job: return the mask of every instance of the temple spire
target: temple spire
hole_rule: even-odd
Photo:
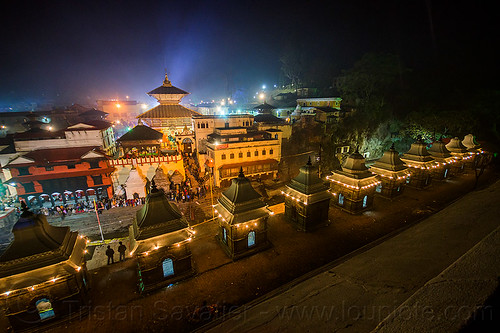
[[[237,177],[241,177],[244,178],[245,177],[243,172],[243,168],[241,166],[240,169],[239,176]]]
[[[168,76],[166,70],[165,71],[165,77],[163,82],[163,86],[166,87],[172,87],[171,81],[168,78]]]
[[[307,165],[310,166],[312,165],[311,161],[311,157],[309,155]]]

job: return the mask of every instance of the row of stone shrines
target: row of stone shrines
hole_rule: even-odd
[[[22,330],[46,324],[63,317],[81,316],[88,299],[87,276],[85,261],[87,239],[64,227],[56,227],[49,225],[44,215],[32,214],[23,202],[23,213],[13,228],[14,240],[0,258],[0,295],[2,299],[0,321],[6,320],[14,330]],[[447,146],[437,141],[428,152],[421,141],[415,142],[409,151],[400,158],[393,147],[368,170],[363,157],[357,151],[347,158],[340,171],[334,171],[330,178],[331,187],[318,177],[316,168],[309,161],[285,188],[285,218],[299,230],[309,231],[327,223],[330,200],[343,209],[355,213],[369,208],[378,189],[380,194],[390,198],[401,193],[406,184],[422,188],[429,184],[431,177],[442,179],[453,173],[460,173],[470,162],[470,157],[479,152],[477,145],[466,149],[456,137]],[[140,292],[146,292],[194,275],[189,243],[194,236],[194,232],[175,204],[168,201],[163,191],[158,189],[153,181],[150,193],[129,230],[131,256],[135,257],[137,264],[137,282]],[[218,229],[217,240],[228,256],[237,259],[267,248],[271,245],[267,236],[268,217],[273,215],[241,170],[228,189],[221,194],[213,210],[217,215]]]

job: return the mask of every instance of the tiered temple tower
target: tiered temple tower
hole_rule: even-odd
[[[348,156],[342,167],[342,170],[334,171],[332,175],[327,177],[331,184],[331,191],[334,196],[334,204],[352,214],[356,214],[372,208],[373,204],[373,199],[375,191],[375,187],[381,183],[376,176],[371,173],[366,166],[364,157],[357,151]]]
[[[131,255],[135,254],[138,262],[138,287],[141,292],[158,288],[190,276],[194,273],[191,261],[191,253],[189,245],[194,233],[188,229],[187,222],[175,204],[168,201],[163,191],[158,189],[152,180],[152,187],[145,204],[137,213],[133,223],[129,229]]]
[[[437,163],[427,150],[426,145],[421,139],[419,139],[412,144],[410,150],[401,157],[401,160],[409,167],[411,174],[407,180],[407,185],[420,189],[430,186],[431,182],[431,170],[437,167]]]
[[[282,192],[285,196],[285,217],[298,231],[310,231],[315,229],[328,223],[328,212],[331,195],[328,191],[329,185],[319,178],[317,174],[317,168],[312,165],[309,157],[307,164],[300,168],[299,174],[287,184]]]
[[[376,188],[375,192],[382,196],[390,199],[400,195],[403,193],[407,178],[410,174],[408,167],[403,163],[399,157],[399,153],[395,150],[394,143],[389,150],[385,152],[383,156],[374,163],[370,168],[371,172],[378,175],[381,182]]]
[[[230,187],[222,193],[217,203],[214,207],[219,226],[219,231],[217,237],[222,247],[228,256],[233,259],[237,259],[267,248],[271,245],[267,237],[267,222],[269,217],[272,213],[268,210],[266,205],[263,201],[261,195],[257,193],[250,183],[249,179],[244,176],[242,169],[240,169],[240,173],[238,177],[233,179]]]

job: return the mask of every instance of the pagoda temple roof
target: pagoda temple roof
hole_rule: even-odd
[[[48,223],[45,215],[39,214],[35,214],[28,210],[26,204],[22,201],[23,212],[19,219],[13,227],[14,240],[0,257],[0,278],[17,274],[61,263],[70,260],[76,266],[80,265],[83,259],[83,252],[85,248],[85,240],[78,238],[78,232],[71,232],[69,227],[59,227],[53,226]],[[75,252],[76,249],[82,252]]]
[[[232,179],[232,184],[227,190],[223,192],[218,200],[218,205],[215,206],[221,214],[224,213],[222,217],[227,220],[231,224],[240,223],[255,219],[269,214],[260,194],[255,191],[251,184],[249,179],[244,176],[242,169],[240,169],[240,175],[236,178]],[[224,212],[221,211],[222,208]]]
[[[448,144],[447,143],[446,147],[451,153],[459,154],[463,154],[468,153],[467,149],[462,143],[458,137],[454,137],[456,138],[452,138]]]
[[[152,186],[151,191],[147,196],[145,205],[136,213],[136,221],[138,229],[138,234],[136,237],[137,240],[144,240],[153,237],[174,232],[180,230],[185,229],[188,225],[184,217],[175,204],[169,202],[164,192],[157,189],[154,181],[152,181]]]
[[[97,116],[104,117],[108,115],[109,113],[93,108],[91,109],[86,111],[79,114],[79,116],[84,117],[93,116]]]
[[[76,162],[80,161],[83,159],[98,158],[105,159],[109,158],[104,153],[100,151],[98,147],[86,146],[88,147],[76,147],[60,148],[40,149],[31,151],[23,155],[17,157],[10,161],[7,166],[12,167],[27,165],[46,165],[55,163]]]
[[[360,188],[368,186],[378,182],[376,175],[373,175],[368,169],[365,164],[365,159],[357,150],[348,156],[346,160],[342,166],[342,170],[337,170],[332,172],[332,175],[328,176],[327,179],[333,182],[335,182],[355,188]]]
[[[163,134],[160,132],[140,123],[132,129],[123,135],[115,141],[125,142],[123,141],[138,141],[155,140],[159,140],[163,138]]]
[[[434,160],[427,150],[426,145],[422,140],[418,139],[418,140],[411,144],[410,150],[401,157],[401,158],[404,162],[408,161],[412,163],[419,163],[431,162]]]
[[[161,104],[137,116],[137,118],[142,119],[147,119],[168,118],[190,118],[194,116],[200,115],[200,113],[189,109],[179,104]]]
[[[374,163],[370,168],[371,171],[377,174],[385,176],[394,176],[392,177],[406,176],[408,168],[404,163],[399,157],[399,153],[394,149],[394,143],[388,151],[384,152],[383,156]]]
[[[464,137],[464,140],[462,140],[462,144],[470,151],[473,151],[479,149],[480,145],[477,143],[476,142],[474,136],[471,134],[469,134]]]
[[[454,159],[444,143],[440,140],[436,141],[432,144],[432,145],[428,150],[428,151],[436,160],[447,163],[448,162]]]
[[[291,196],[307,205],[320,201],[328,200],[332,197],[328,191],[329,184],[321,179],[317,174],[317,168],[312,165],[310,157],[307,164],[299,169],[299,174],[288,183],[282,193],[286,196]]]
[[[307,164],[299,169],[299,174],[294,178],[286,186],[299,192],[307,195],[319,192],[328,190],[329,185],[320,178],[317,173],[317,168],[312,165],[310,157]]]
[[[266,102],[262,103],[264,104],[257,105],[254,109],[259,110],[272,110],[277,108],[271,105]]]

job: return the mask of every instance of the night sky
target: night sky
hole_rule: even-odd
[[[160,85],[166,68],[174,85],[192,93],[187,99],[197,102],[201,99],[224,97],[227,79],[236,87],[253,91],[263,84],[270,86],[279,82],[280,57],[290,45],[305,48],[318,71],[328,67],[330,75],[338,75],[342,69],[347,69],[366,52],[386,52],[399,54],[405,65],[413,70],[448,77],[452,83],[458,79],[474,84],[494,85],[498,80],[498,13],[485,1],[353,1],[321,2],[221,1],[11,1],[0,10],[1,33],[0,72],[0,107],[21,101],[50,102],[57,104],[85,103],[91,105],[99,98],[129,98],[147,102],[152,101],[145,93]]]

